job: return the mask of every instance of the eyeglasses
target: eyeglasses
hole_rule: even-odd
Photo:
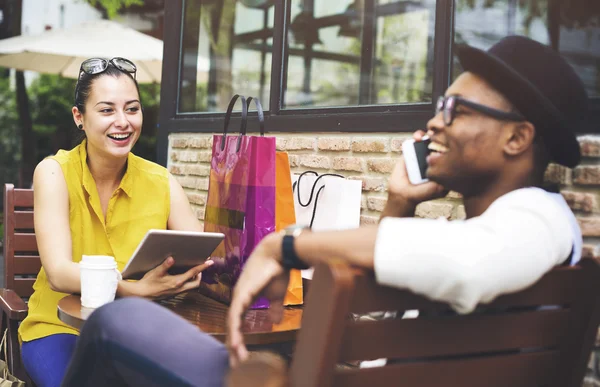
[[[526,118],[519,113],[515,112],[508,112],[496,109],[470,101],[455,95],[448,96],[439,96],[436,106],[436,115],[442,112],[445,125],[449,126],[452,125],[453,121],[457,114],[456,108],[460,105],[465,106],[485,115],[498,120],[507,121],[526,121]]]
[[[101,58],[91,58],[86,60],[81,64],[79,73],[83,72],[89,75],[93,75],[98,74],[104,72],[108,68],[109,64],[111,64],[118,69],[124,72],[132,74],[135,80],[137,68],[135,64],[129,60],[124,58],[116,57],[108,60]]]

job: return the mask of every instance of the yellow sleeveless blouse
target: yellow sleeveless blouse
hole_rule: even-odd
[[[144,236],[149,229],[166,229],[170,208],[170,194],[168,173],[166,168],[129,153],[127,169],[118,188],[109,201],[105,222],[96,185],[87,165],[86,140],[70,151],[61,150],[54,156],[49,157],[59,163],[65,178],[69,194],[69,214],[72,243],[73,262],[80,262],[82,255],[109,255],[115,257],[119,270],[123,269]],[[61,322],[57,316],[57,302],[68,294],[53,291],[50,287],[44,268],[42,268],[33,287],[34,291],[29,301],[29,313],[20,326],[19,333],[22,341],[29,341],[55,334],[63,333],[78,334],[77,330]]]

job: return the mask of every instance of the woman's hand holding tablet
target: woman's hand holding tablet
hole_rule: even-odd
[[[167,257],[162,264],[146,273],[141,280],[135,283],[138,288],[139,294],[150,299],[159,299],[169,297],[187,291],[192,290],[199,287],[202,275],[202,271],[215,263],[209,259],[203,263],[190,269],[185,273],[173,275],[169,274],[169,269],[174,265],[175,261],[172,257]]]
[[[160,271],[158,267],[173,275],[186,273],[191,269],[203,264],[217,247],[224,240],[224,235],[220,233],[196,232],[165,230],[152,230],[148,231],[124,269],[122,275],[124,279],[140,279],[155,268]],[[167,261],[169,257],[173,258]]]

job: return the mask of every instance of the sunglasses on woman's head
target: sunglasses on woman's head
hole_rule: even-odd
[[[496,109],[470,101],[455,95],[448,96],[439,96],[436,106],[436,115],[442,112],[444,124],[448,126],[452,125],[453,121],[457,114],[456,110],[459,105],[463,105],[489,117],[503,121],[515,121],[517,122],[526,121],[526,118],[517,112],[508,112]]]
[[[89,75],[93,75],[98,74],[104,72],[108,68],[109,64],[111,64],[118,69],[124,72],[132,74],[135,80],[137,68],[134,63],[127,59],[119,57],[116,57],[109,60],[101,58],[91,58],[86,60],[81,64],[80,69],[80,75],[82,71],[83,72]]]
[[[127,59],[119,57],[115,57],[109,60],[101,58],[91,58],[86,60],[80,65],[79,76],[80,78],[82,72],[91,75],[99,74],[107,70],[109,63],[121,71],[131,74],[135,80],[137,68],[134,63]],[[75,88],[75,105],[77,103],[79,88],[79,78]]]

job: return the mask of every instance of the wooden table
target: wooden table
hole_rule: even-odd
[[[162,300],[157,303],[164,306],[222,342],[225,342],[226,334],[226,323],[228,306],[203,295],[194,290],[166,300]],[[249,345],[264,345],[291,342],[295,341],[296,334],[300,327],[302,316],[302,307],[286,307],[281,323],[275,324],[270,320],[267,309],[250,310],[246,313],[242,327],[245,338],[245,343]],[[88,317],[95,309],[82,308],[79,295],[70,295],[60,300],[58,304],[58,316],[61,321],[80,330]]]

